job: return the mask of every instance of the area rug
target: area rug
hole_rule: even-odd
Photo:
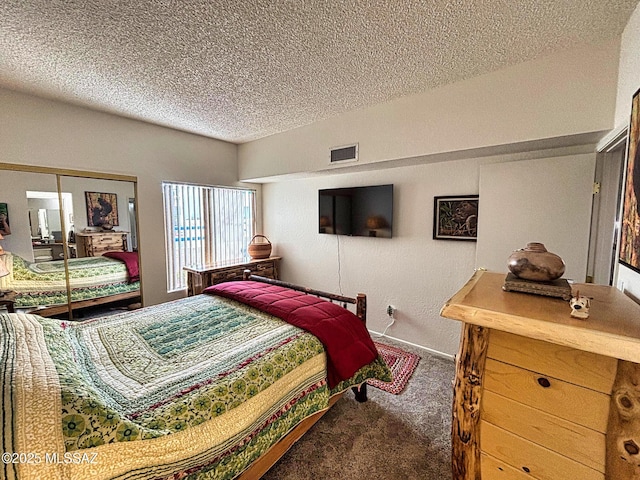
[[[387,364],[392,372],[393,376],[393,381],[388,383],[373,379],[368,380],[367,383],[375,387],[396,395],[400,394],[404,389],[415,370],[421,357],[413,353],[408,352],[396,347],[373,341],[376,348]]]

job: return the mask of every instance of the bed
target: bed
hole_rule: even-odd
[[[378,354],[364,324],[366,314],[365,297],[351,298],[332,295],[331,300],[358,304],[357,313],[318,297],[321,293],[266,279],[252,277],[245,281],[215,285],[202,294],[163,304],[83,322],[64,321],[21,313],[0,315],[1,336],[0,363],[3,398],[2,431],[4,477],[8,479],[101,479],[258,478],[350,388],[357,392],[360,401],[366,400],[366,379],[392,380],[390,370]]]
[[[4,254],[4,261],[10,274],[0,280],[0,288],[17,292],[14,308],[32,310],[40,316],[49,316],[68,312],[68,295],[66,279],[68,274],[70,287],[71,305],[73,309],[125,300],[137,300],[141,294],[136,252],[109,252],[101,257],[68,258],[68,269],[65,269],[65,260],[58,260],[43,262],[30,262],[17,255],[9,253]]]

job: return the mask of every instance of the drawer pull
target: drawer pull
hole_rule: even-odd
[[[624,442],[624,449],[631,455],[637,455],[640,451],[640,447],[632,440],[628,440]]]
[[[528,467],[524,466],[523,465],[522,469],[524,472],[529,473],[530,473],[530,469]]]
[[[549,388],[550,386],[550,382],[547,378],[543,377],[539,377],[537,380],[538,384],[544,388]]]
[[[620,405],[624,408],[627,409],[631,409],[633,406],[631,399],[630,399],[626,396],[621,396],[619,400]]]

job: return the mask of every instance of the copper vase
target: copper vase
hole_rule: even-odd
[[[508,260],[508,268],[513,274],[522,279],[536,281],[552,281],[561,277],[565,270],[565,265],[563,261],[559,256],[548,251],[542,243],[531,242],[527,244],[526,248],[514,251]]]

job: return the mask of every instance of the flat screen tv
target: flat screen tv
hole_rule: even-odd
[[[331,234],[388,238],[392,238],[393,210],[393,184],[345,188],[323,189],[319,190],[319,234]]]

